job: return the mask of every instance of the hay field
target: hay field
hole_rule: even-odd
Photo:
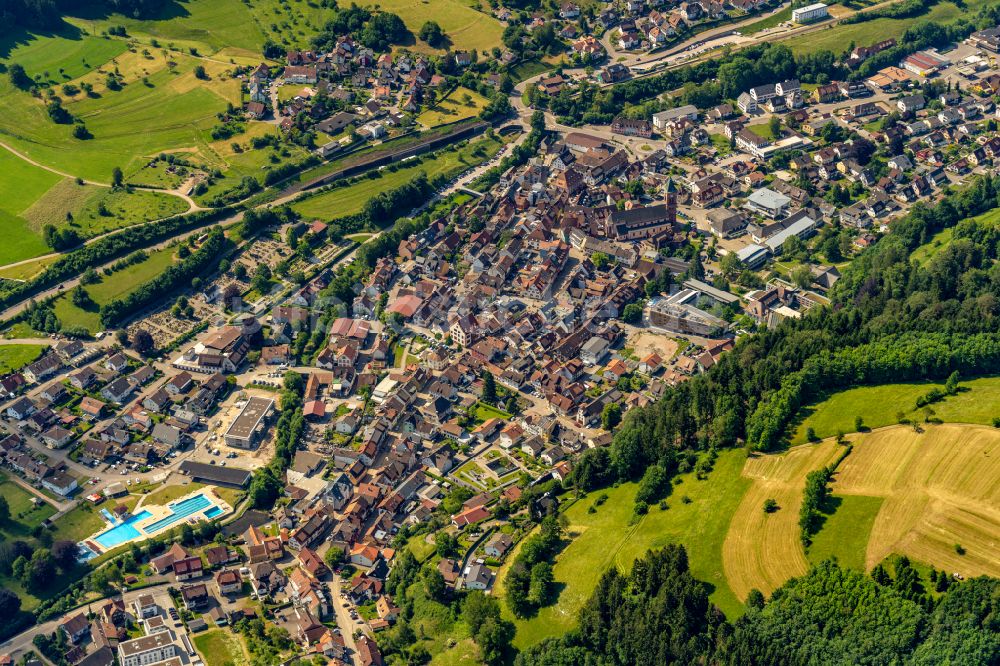
[[[767,595],[790,578],[806,573],[809,567],[800,539],[798,520],[806,476],[809,472],[833,463],[843,449],[831,440],[817,445],[796,447],[781,455],[762,455],[748,458],[741,474],[752,482],[733,514],[722,549],[722,559],[725,575],[734,594],[740,599],[744,599],[754,587]],[[780,507],[775,513],[764,513],[763,504],[769,498],[775,499]]]
[[[874,522],[866,554],[866,565],[869,569],[893,552],[905,554],[913,559],[968,576],[983,575],[1000,576],[1000,431],[989,427],[966,425],[938,425],[918,434],[908,427],[896,426],[865,435],[858,439],[853,451],[840,465],[832,488],[839,495],[862,495],[885,498]],[[964,549],[964,554],[957,553],[956,543]]]

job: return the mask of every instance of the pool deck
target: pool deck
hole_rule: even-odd
[[[132,524],[138,534],[122,541],[109,548],[102,546],[96,539],[106,532],[120,525],[122,523],[108,523],[97,532],[81,542],[81,545],[98,555],[125,544],[146,540],[168,531],[181,524],[216,520],[231,513],[234,509],[218,495],[212,487],[202,487],[165,505],[155,505],[141,504],[136,507],[137,516],[148,511],[148,516]],[[154,525],[174,515],[173,507],[194,499],[201,495],[205,496],[209,503],[188,515],[174,520],[151,532],[147,532],[146,528]],[[209,518],[206,514],[216,507],[221,511]]]

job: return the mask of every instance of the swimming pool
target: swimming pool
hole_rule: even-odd
[[[141,536],[141,532],[133,525],[147,519],[153,515],[148,511],[142,511],[114,527],[96,536],[93,540],[103,548],[109,550],[129,541]]]
[[[212,506],[211,508],[205,511],[205,517],[210,519],[216,517],[224,512],[222,508],[218,506]]]
[[[143,532],[147,534],[153,534],[177,522],[210,506],[213,503],[203,494],[199,494],[176,503],[168,505],[171,514],[143,528]]]

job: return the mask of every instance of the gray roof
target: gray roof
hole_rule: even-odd
[[[785,240],[793,236],[799,236],[816,227],[818,223],[812,218],[807,216],[798,220],[784,229],[765,240],[765,244],[772,252],[781,247]]]
[[[768,188],[761,188],[752,193],[748,198],[748,202],[760,207],[771,209],[777,209],[781,207],[790,205],[791,200],[789,197]]]

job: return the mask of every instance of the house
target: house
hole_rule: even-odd
[[[490,513],[484,506],[477,506],[463,511],[455,515],[452,519],[452,524],[460,529],[483,521],[490,517]]]
[[[488,541],[484,548],[485,555],[498,559],[503,558],[513,545],[513,541],[507,533],[498,532]]]
[[[366,635],[362,635],[357,642],[357,655],[360,666],[383,666],[384,662],[380,651],[376,643]]]
[[[898,100],[896,105],[900,112],[906,114],[912,113],[923,109],[926,105],[926,100],[923,94],[916,94],[902,97]]]
[[[145,666],[170,659],[177,656],[177,645],[172,631],[168,629],[164,631],[160,631],[134,639],[123,641],[118,644],[118,662],[120,666]]]
[[[192,611],[202,609],[207,605],[210,598],[207,587],[204,583],[182,586],[180,591],[182,600],[186,610]]]
[[[464,577],[464,585],[467,589],[478,590],[487,590],[492,586],[494,578],[494,572],[486,566],[477,562],[471,565],[468,569]]]
[[[118,404],[124,404],[132,393],[135,387],[129,379],[125,377],[119,377],[110,383],[101,390],[101,395],[109,401]]]
[[[221,595],[229,595],[238,594],[242,589],[242,580],[238,572],[233,569],[223,569],[216,574],[215,579]]]
[[[72,643],[76,644],[82,641],[90,631],[90,624],[84,613],[79,613],[61,622],[59,628]]]
[[[180,582],[199,577],[203,574],[203,564],[201,558],[197,556],[191,556],[174,560],[172,565],[176,580]]]

